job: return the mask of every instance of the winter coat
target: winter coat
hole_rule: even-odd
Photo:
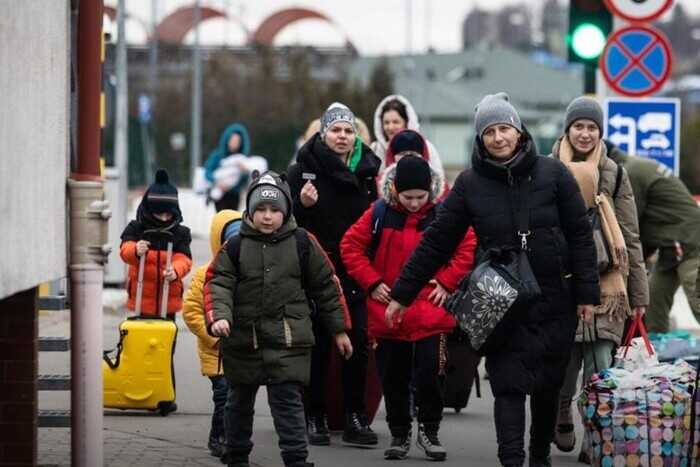
[[[375,110],[374,117],[374,133],[376,140],[372,143],[371,148],[374,152],[382,161],[381,170],[394,163],[386,160],[386,155],[389,145],[389,141],[383,131],[382,118],[382,112],[386,103],[393,100],[397,100],[405,106],[408,119],[406,128],[420,133],[420,125],[418,115],[410,101],[402,95],[393,94],[384,98],[379,104]],[[430,164],[434,171],[444,174],[444,170],[439,153],[434,145],[426,139],[426,144],[430,157]]]
[[[222,368],[219,368],[219,338],[210,336],[207,331],[204,309],[204,294],[203,290],[206,274],[209,264],[197,268],[192,278],[188,289],[185,294],[182,316],[185,323],[193,334],[197,337],[197,344],[202,374],[210,377],[222,374]],[[223,231],[231,222],[241,219],[241,214],[232,210],[222,210],[213,217],[210,232],[210,244],[213,258],[221,248]]]
[[[314,301],[319,318],[332,336],[344,331],[344,302],[342,292],[332,266],[315,238],[309,233],[310,246],[307,270],[302,272],[294,232],[298,228],[293,216],[276,232],[270,235],[259,232],[247,220],[241,225],[238,262],[233,256],[229,241],[219,252],[208,269],[204,289],[205,316],[210,334],[212,323],[223,318],[229,322],[231,334],[222,339],[223,366],[227,379],[235,384],[260,385],[293,382],[308,384],[310,374],[311,350],[315,342],[312,328],[311,311],[307,295]],[[302,277],[306,278],[306,291],[302,287]]]
[[[297,163],[290,168],[288,178],[293,200],[293,211],[299,225],[315,235],[331,260],[342,285],[347,300],[353,303],[365,299],[361,289],[347,273],[340,256],[340,241],[345,233],[377,198],[377,188],[375,180],[381,162],[367,146],[363,145],[364,152],[355,172],[351,172],[338,155],[331,151],[317,133],[303,145],[299,152]],[[304,207],[300,200],[300,191],[309,178],[316,188],[319,196],[317,203],[309,208]]]
[[[700,209],[687,188],[679,178],[675,177],[670,169],[655,160],[626,154],[617,147],[606,141],[609,157],[617,163],[622,164],[629,177],[634,195],[639,223],[640,237],[646,256],[663,247],[673,247],[677,241],[688,250],[700,248]]]
[[[630,307],[648,306],[649,302],[649,291],[645,264],[640,240],[636,205],[632,188],[628,174],[623,170],[617,196],[613,198],[616,186],[618,166],[608,155],[604,144],[599,167],[600,178],[599,183],[599,191],[608,198],[615,211],[615,215],[624,238],[629,260],[629,274],[627,280],[627,290]],[[625,321],[612,319],[606,316],[596,315],[595,320],[596,338],[614,341],[617,345],[621,342]],[[583,339],[583,326],[581,322],[577,328],[576,341],[581,343]],[[553,147],[552,157],[558,158],[559,148],[559,140]]]
[[[240,147],[236,154],[250,155],[250,140],[248,132],[244,125],[238,123],[234,123],[225,128],[220,137],[217,146],[209,155],[205,163],[205,173],[206,179],[210,182],[214,183],[214,173],[221,163],[222,159],[232,154],[228,147],[228,142],[233,134],[239,134],[241,138],[241,142]]]
[[[183,279],[190,271],[192,264],[190,248],[191,238],[190,230],[181,224],[182,217],[178,207],[174,220],[166,224],[155,219],[146,209],[142,200],[137,212],[137,219],[130,222],[121,234],[120,258],[129,266],[127,287],[128,297],[127,308],[135,311],[138,278],[139,258],[136,254],[136,243],[140,240],[146,240],[150,242],[145,261],[144,268],[141,313],[145,316],[156,316],[160,314],[162,289],[164,282],[163,274],[167,264],[167,245],[169,241],[173,243],[171,263],[178,277],[170,282],[168,297],[167,312],[169,316],[182,308]]]
[[[423,141],[424,145],[423,153],[421,155],[423,159],[427,161],[432,171],[438,175],[443,181],[443,187],[436,201],[442,201],[449,191],[449,188],[442,165],[437,157],[431,156],[429,143],[420,133],[416,132]],[[384,160],[384,167],[390,167],[396,163],[396,157],[391,147],[391,141],[387,148]],[[384,173],[387,169],[384,169],[378,178],[378,183],[379,191],[382,192],[382,182]],[[395,138],[401,131],[394,136]]]
[[[341,255],[349,273],[367,293],[368,329],[369,337],[410,341],[416,341],[432,335],[451,332],[456,324],[454,318],[441,307],[434,305],[428,298],[435,286],[429,284],[423,288],[397,327],[389,328],[385,320],[386,304],[373,299],[369,294],[382,282],[391,288],[398,277],[402,267],[408,259],[422,237],[423,232],[434,218],[436,207],[435,201],[443,191],[444,179],[434,172],[431,199],[419,212],[412,213],[403,208],[392,189],[396,171],[395,163],[387,169],[382,180],[382,198],[387,204],[387,210],[384,216],[380,240],[373,258],[368,257],[367,252],[373,241],[373,206],[348,230],[341,243]],[[457,288],[459,281],[472,269],[476,239],[471,229],[447,265],[437,272],[434,279],[450,293]]]
[[[410,305],[428,281],[451,257],[469,228],[473,226],[481,248],[510,247],[519,248],[520,242],[515,216],[519,208],[518,194],[520,183],[530,183],[528,204],[530,214],[528,244],[528,257],[535,276],[542,290],[542,297],[528,306],[512,311],[517,318],[507,341],[497,350],[487,355],[487,365],[494,395],[517,393],[528,394],[561,385],[568,362],[577,322],[576,304],[598,304],[600,294],[592,233],[585,206],[576,182],[565,166],[555,159],[538,156],[531,136],[524,130],[518,153],[507,166],[490,160],[478,136],[475,141],[471,168],[462,172],[438,212],[392,290],[392,298],[405,305]]]

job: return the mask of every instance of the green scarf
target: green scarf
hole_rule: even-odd
[[[348,167],[350,171],[354,173],[361,159],[363,149],[363,145],[362,140],[358,137],[356,137],[354,147],[352,152],[349,157],[348,162]]]

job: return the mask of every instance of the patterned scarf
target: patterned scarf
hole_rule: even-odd
[[[560,141],[558,154],[555,150],[555,155],[566,165],[578,183],[587,208],[598,207],[601,221],[602,230],[611,253],[612,269],[600,275],[601,299],[601,304],[596,307],[595,313],[608,315],[609,319],[623,320],[632,313],[628,301],[626,280],[629,273],[629,260],[624,238],[615,214],[613,201],[603,194],[598,194],[598,190],[600,175],[599,167],[603,154],[604,149],[602,141],[588,154],[583,156],[582,161],[576,154],[567,137],[563,137]]]

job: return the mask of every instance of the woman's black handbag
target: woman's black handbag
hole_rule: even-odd
[[[469,275],[462,280],[456,292],[451,295],[445,305],[448,312],[454,315],[461,329],[468,335],[470,343],[474,350],[481,353],[488,341],[498,337],[493,334],[496,327],[507,318],[509,313],[533,302],[541,296],[541,290],[532,270],[527,254],[527,238],[530,234],[529,227],[529,209],[527,205],[527,195],[530,183],[522,182],[521,187],[518,236],[521,240],[520,248],[511,246],[503,248],[492,248],[486,251],[484,258]],[[494,342],[489,342],[487,348],[494,348]]]

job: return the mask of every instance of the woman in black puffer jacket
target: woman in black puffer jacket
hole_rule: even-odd
[[[377,407],[367,407],[365,397],[368,370],[367,313],[364,294],[356,282],[348,275],[340,256],[340,242],[344,234],[360,217],[377,197],[376,178],[380,164],[379,158],[358,138],[354,114],[343,104],[335,104],[326,111],[321,119],[321,129],[300,148],[296,164],[290,168],[288,180],[291,188],[294,215],[299,225],[315,235],[332,262],[346,298],[352,323],[349,333],[354,350],[352,357],[342,363],[342,386],[345,417],[343,442],[363,446],[377,445],[377,435],[370,428],[368,413],[372,416]],[[324,335],[324,329],[314,329],[318,337],[312,364],[312,372],[307,410],[309,443],[313,445],[326,445],[330,443],[330,437],[326,424],[326,374],[330,337]]]
[[[529,217],[528,258],[542,291],[542,297],[522,310],[515,310],[517,319],[507,339],[486,355],[486,365],[495,399],[494,414],[497,434],[499,459],[504,466],[523,466],[525,459],[524,443],[526,394],[531,396],[532,422],[529,451],[531,467],[551,466],[549,451],[556,419],[558,393],[564,377],[577,324],[577,314],[587,317],[599,300],[599,284],[591,229],[577,184],[564,165],[556,160],[538,155],[533,141],[505,93],[485,97],[478,106],[475,120],[476,132],[471,169],[462,172],[412,257],[403,270],[391,293],[393,300],[387,310],[387,320],[391,320],[413,301],[423,286],[450,257],[470,226],[474,228],[482,249],[519,246],[517,222],[519,189],[522,183],[530,183],[528,199]]]

